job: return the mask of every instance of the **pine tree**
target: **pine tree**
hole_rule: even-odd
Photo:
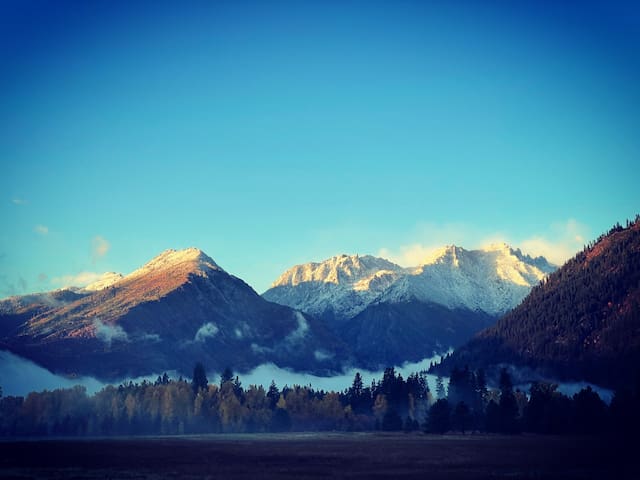
[[[433,433],[445,434],[450,428],[450,406],[448,401],[444,398],[436,401],[432,407],[430,408],[427,423],[427,431]]]
[[[500,431],[504,433],[515,433],[519,431],[518,418],[518,405],[513,390],[513,385],[506,368],[502,368],[500,374],[500,379],[499,383],[501,392],[499,405],[500,419]]]
[[[233,373],[230,367],[226,367],[220,377],[220,387],[222,387],[225,383],[229,381],[233,381],[234,379]]]
[[[356,397],[356,398],[361,396],[362,395],[363,387],[363,383],[362,378],[359,372],[356,372],[349,394]]]
[[[441,375],[438,375],[436,379],[436,395],[438,399],[443,399],[447,396],[446,395],[444,384]]]
[[[470,410],[468,406],[465,402],[461,401],[456,406],[453,412],[452,417],[452,421],[454,428],[460,431],[464,435],[466,431],[471,427],[473,419]]]
[[[355,375],[352,385],[347,393],[349,403],[354,412],[359,413],[363,413],[363,411],[367,410],[367,399],[364,394],[364,388],[362,378],[358,371]]]
[[[271,410],[275,409],[277,403],[280,397],[280,392],[273,379],[266,395],[269,403],[269,407]]]
[[[197,394],[199,390],[207,390],[208,386],[208,380],[206,376],[205,368],[202,363],[198,362],[194,368],[192,382],[191,384],[194,394]]]

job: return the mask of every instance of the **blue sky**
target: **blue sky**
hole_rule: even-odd
[[[286,267],[340,253],[380,254],[404,264],[415,264],[432,247],[453,242],[469,249],[500,240],[560,262],[613,224],[635,215],[639,209],[638,178],[640,143],[640,9],[629,2],[190,2],[84,2],[4,1],[0,6],[0,283],[0,296],[57,288],[109,270],[128,273],[167,248],[200,247],[226,269],[262,292]]]

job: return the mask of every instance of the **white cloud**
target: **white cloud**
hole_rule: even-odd
[[[320,350],[315,350],[314,352],[314,356],[317,361],[321,361],[328,360],[334,357],[335,356],[331,353]]]
[[[396,248],[382,248],[377,252],[377,256],[387,259],[403,267],[414,267],[422,264],[432,255],[434,251],[446,245],[454,244],[460,246],[465,246],[469,245],[469,239],[479,235],[469,226],[458,223],[452,223],[440,225],[432,223],[423,223],[418,226],[412,236],[416,240]]]
[[[351,386],[356,372],[360,373],[366,386],[373,380],[381,380],[384,371],[371,371],[359,368],[347,368],[340,374],[324,377],[312,375],[308,373],[298,372],[276,366],[270,363],[265,363],[246,373],[239,375],[244,385],[261,385],[267,389],[273,379],[278,386],[289,385],[305,385],[312,384],[315,388],[327,391],[342,391]],[[440,354],[420,361],[395,366],[396,373],[401,373],[405,379],[411,374],[428,369],[431,363],[439,361]],[[436,375],[426,375],[430,388],[435,388],[436,380]],[[446,386],[449,378],[444,377]]]
[[[76,385],[84,385],[87,389],[87,393],[92,395],[105,386],[98,380],[88,377],[79,377],[69,378],[55,375],[47,370],[26,359],[5,351],[0,350],[0,372],[2,372],[2,385],[4,395],[25,396],[32,391],[53,390],[59,388],[70,388]]]
[[[217,326],[213,322],[208,322],[201,326],[196,333],[194,340],[198,342],[204,342],[208,338],[212,338],[217,334],[219,330]]]
[[[21,205],[26,205],[28,202],[25,200],[21,198],[16,197],[11,200],[11,201],[14,205],[23,206]]]
[[[83,287],[90,284],[102,279],[105,274],[101,273],[91,272],[86,271],[73,275],[66,275],[52,278],[51,283],[59,288],[71,287],[72,286],[79,287]]]
[[[446,245],[454,244],[467,249],[474,249],[497,243],[506,243],[534,257],[543,256],[549,261],[560,266],[578,252],[590,237],[589,229],[572,218],[564,222],[557,222],[550,225],[546,231],[523,238],[501,232],[488,233],[472,227],[459,224],[452,224],[440,226],[433,224],[426,224],[419,228],[413,236],[418,240],[400,246],[396,248],[382,248],[378,251],[377,255],[405,267],[412,267],[421,265],[436,250]]]
[[[297,327],[290,333],[286,336],[285,340],[291,342],[295,342],[303,339],[308,331],[309,327],[308,323],[304,316],[300,312],[296,311],[294,313],[297,323]]]
[[[423,245],[415,242],[414,244],[402,246],[396,251],[392,251],[386,248],[383,248],[378,251],[377,256],[384,258],[403,267],[411,267],[421,265],[428,258],[442,245]]]
[[[34,231],[40,235],[46,236],[49,232],[49,230],[47,226],[41,225],[39,224],[34,227]]]
[[[554,264],[561,265],[577,253],[585,244],[589,235],[587,227],[574,220],[573,218],[563,223],[556,223],[551,226],[551,239],[547,236],[539,235],[533,236],[520,242],[519,246],[524,252],[534,256],[543,256]]]
[[[253,352],[259,354],[272,353],[274,350],[271,348],[259,345],[255,343],[252,343],[250,347]]]
[[[110,243],[106,239],[99,235],[92,238],[92,260],[94,263],[98,260],[106,255],[110,249]]]
[[[108,345],[111,345],[112,341],[118,340],[116,341],[128,342],[129,340],[128,336],[121,326],[117,325],[111,325],[103,323],[99,320],[95,320],[93,326],[94,324],[96,338],[102,341]]]
[[[160,342],[161,338],[159,334],[151,333],[145,333],[140,337],[143,341],[156,342]]]

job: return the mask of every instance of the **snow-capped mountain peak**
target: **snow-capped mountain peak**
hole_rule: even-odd
[[[313,262],[294,266],[282,274],[263,295],[268,300],[290,306],[318,316],[330,315],[330,317],[343,318],[354,316],[365,308],[372,302],[398,278],[406,273],[405,269],[387,260],[367,255],[362,256],[342,254],[332,257],[320,262]]]
[[[400,272],[405,269],[386,260],[368,255],[363,256],[342,254],[332,257],[321,262],[312,262],[295,266],[284,272],[270,287],[293,286],[308,282],[330,283],[337,285],[346,285],[351,286],[368,279],[380,271]]]
[[[383,296],[386,301],[404,301],[412,298],[441,304],[451,308],[463,308],[480,311],[493,315],[500,315],[516,306],[534,285],[538,283],[555,269],[544,258],[533,259],[505,243],[498,243],[476,250],[467,250],[453,245],[445,247],[435,252],[426,263],[413,270],[412,275],[392,286]]]
[[[534,285],[538,283],[556,268],[541,257],[533,258],[503,242],[475,250],[468,250],[455,245],[448,245],[434,251],[420,266],[405,269],[384,259],[369,256],[343,255],[332,257],[322,262],[298,265],[285,272],[264,295],[268,300],[287,305],[318,316],[328,315],[344,319],[356,315],[373,303],[418,301],[441,304],[450,309],[461,308],[493,315],[500,315],[516,306]]]
[[[459,256],[464,254],[465,250],[463,248],[452,245],[448,245],[435,250],[424,260],[423,265],[443,264],[447,264],[455,267],[459,267]]]
[[[190,248],[179,250],[170,249],[166,250],[151,260],[143,266],[125,277],[127,279],[163,271],[189,271],[196,274],[203,275],[212,270],[223,271],[215,262],[215,261],[198,248],[190,247]]]

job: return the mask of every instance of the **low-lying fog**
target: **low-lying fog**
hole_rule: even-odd
[[[68,378],[56,375],[28,360],[6,351],[0,351],[0,385],[4,396],[24,396],[33,391],[52,390],[58,388],[69,388],[75,385],[84,385],[89,394],[94,394],[107,384],[91,377]],[[313,386],[316,390],[341,391],[350,387],[356,372],[360,372],[365,386],[371,385],[372,380],[381,380],[383,372],[351,368],[342,374],[330,377],[322,377],[283,369],[271,364],[264,364],[247,373],[238,375],[243,386],[262,385],[267,390],[272,380],[281,388],[285,385]],[[605,402],[609,403],[613,395],[612,391],[584,382],[559,383],[559,391],[570,396],[590,384],[598,393]],[[413,363],[405,363],[394,368],[405,378],[412,373],[423,371],[429,368],[431,362],[439,361],[440,355]],[[119,383],[131,381],[138,382],[145,380],[154,382],[160,373],[142,377],[124,379]],[[436,375],[426,375],[431,392],[435,392],[436,382]],[[219,383],[219,372],[208,372],[209,383]],[[529,385],[523,385],[518,387],[528,393]],[[178,377],[174,372],[166,372],[173,378]],[[449,379],[445,378],[445,386]]]
[[[78,384],[86,387],[89,394],[95,393],[107,384],[91,377],[83,377],[69,378],[56,375],[28,360],[6,351],[0,351],[0,384],[4,395],[25,395],[32,391],[52,390],[58,388],[68,388]],[[360,372],[365,386],[371,384],[372,380],[378,380],[382,378],[383,371],[374,372],[353,368],[340,375],[329,377],[322,377],[304,373],[300,373],[280,368],[273,364],[264,364],[247,373],[238,374],[243,386],[247,387],[252,384],[261,385],[267,390],[272,380],[276,382],[278,387],[297,385],[307,386],[311,385],[318,390],[322,389],[326,391],[341,391],[351,386],[356,372]],[[437,356],[414,363],[406,363],[401,366],[396,366],[396,371],[402,374],[405,378],[410,374],[428,369],[432,361],[437,361],[441,357]],[[152,382],[156,380],[163,372],[157,374],[135,378],[125,378],[119,383],[131,381],[140,382],[145,379]],[[219,382],[220,372],[207,372],[210,384]],[[428,375],[430,389],[435,389],[435,376]],[[175,372],[167,372],[172,379],[178,376]]]

